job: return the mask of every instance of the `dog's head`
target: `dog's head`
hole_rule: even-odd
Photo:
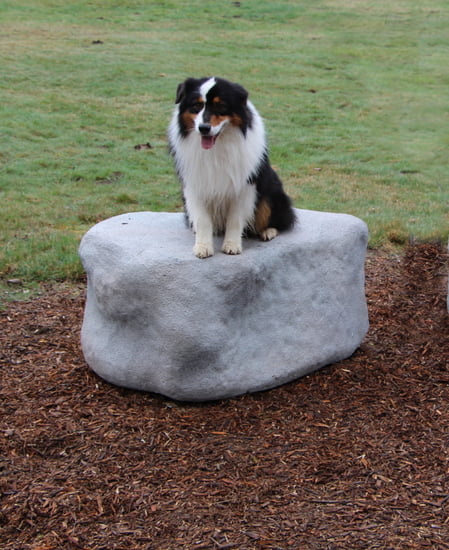
[[[176,104],[179,104],[179,122],[181,134],[185,137],[192,132],[197,132],[200,138],[199,142],[204,149],[211,149],[219,136],[230,128],[239,129],[245,136],[247,128],[251,126],[251,113],[247,105],[248,93],[241,85],[218,78],[213,77],[197,79],[190,78],[179,84],[176,97]]]

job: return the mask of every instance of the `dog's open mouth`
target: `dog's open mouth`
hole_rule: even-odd
[[[204,136],[205,135],[201,136],[201,144],[202,148],[207,150],[212,148],[213,147],[218,136],[214,136],[210,135]]]

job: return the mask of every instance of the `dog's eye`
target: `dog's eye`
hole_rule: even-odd
[[[189,109],[190,112],[193,113],[197,114],[198,113],[203,109],[204,105],[205,104],[201,101],[197,101],[191,105]]]
[[[228,110],[226,103],[220,101],[214,105],[214,111],[219,115],[223,115],[227,114]]]

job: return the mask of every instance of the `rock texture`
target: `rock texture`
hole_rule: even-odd
[[[82,347],[86,361],[97,374],[112,383],[126,387],[159,393],[178,400],[197,401],[218,399],[274,387],[351,355],[360,344],[369,326],[364,288],[364,264],[368,229],[360,219],[347,215],[297,210],[298,223],[295,229],[267,243],[246,239],[242,255],[230,256],[220,253],[201,261],[192,254],[193,233],[186,227],[183,214],[142,212],[125,214],[103,221],[87,232],[80,245],[80,255],[88,277],[87,297],[82,330]]]

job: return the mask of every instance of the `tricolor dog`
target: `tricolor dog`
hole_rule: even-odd
[[[169,144],[182,185],[186,213],[195,233],[194,253],[199,259],[214,255],[213,234],[224,234],[222,251],[228,254],[240,254],[242,250],[242,235],[255,234],[265,241],[271,240],[281,231],[290,229],[294,224],[295,218],[290,199],[284,192],[281,181],[269,163],[264,127],[260,116],[248,97],[247,91],[240,85],[220,78],[189,78],[177,87],[176,105],[168,132]]]

